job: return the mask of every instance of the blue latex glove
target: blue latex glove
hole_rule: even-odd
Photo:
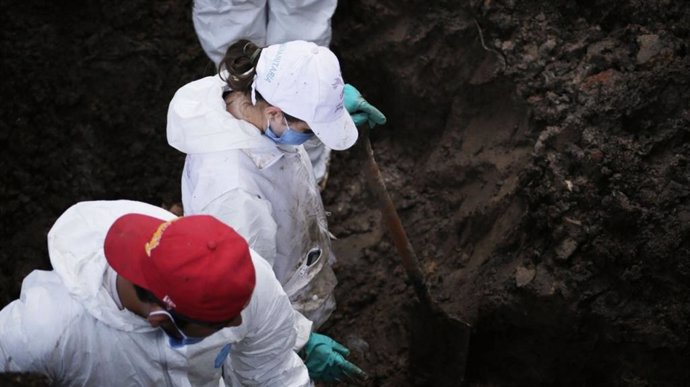
[[[339,343],[327,336],[316,333],[311,333],[308,341],[303,349],[305,356],[305,364],[312,379],[327,382],[350,380],[354,379],[365,380],[367,377],[366,373],[354,364],[347,361],[344,357],[349,355],[349,350]]]
[[[350,114],[356,126],[358,127],[368,122],[370,128],[373,128],[376,124],[381,125],[386,122],[386,118],[383,113],[364,99],[359,91],[353,86],[349,84],[345,84],[344,89],[344,106]]]

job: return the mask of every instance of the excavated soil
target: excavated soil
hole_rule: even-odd
[[[390,118],[388,124],[374,129],[371,138],[382,175],[415,251],[435,302],[448,314],[472,324],[464,384],[471,386],[683,386],[690,380],[688,336],[690,329],[690,102],[690,6],[665,0],[492,1],[449,2],[356,0],[340,3],[334,19],[333,50],[339,55],[346,80],[355,85]],[[178,86],[213,72],[195,38],[190,17],[191,1],[80,1],[57,5],[30,0],[1,2],[3,102],[0,111],[2,183],[0,187],[0,306],[19,296],[21,280],[31,269],[48,269],[45,235],[55,218],[71,204],[79,200],[129,198],[166,206],[179,201],[178,185],[183,156],[167,146],[164,133],[167,104]],[[366,386],[460,385],[457,362],[435,358],[436,367],[428,368],[415,349],[451,333],[434,329],[419,305],[382,218],[376,198],[366,190],[363,155],[353,150],[335,154],[324,198],[338,254],[338,309],[323,330],[350,347],[352,359],[370,374]],[[0,379],[22,384],[26,380],[12,375]]]

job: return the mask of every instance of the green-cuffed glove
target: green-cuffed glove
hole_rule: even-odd
[[[383,113],[364,99],[359,91],[353,86],[349,84],[345,84],[344,89],[344,105],[351,116],[356,126],[360,126],[368,122],[370,128],[373,128],[376,124],[381,125],[386,122],[386,118]]]
[[[368,377],[365,372],[351,362],[347,361],[344,357],[349,355],[349,350],[339,343],[327,336],[316,333],[311,333],[310,337],[303,349],[305,357],[305,364],[308,370],[310,377],[314,380],[330,382],[337,381],[343,381],[347,379],[355,379],[364,380]]]

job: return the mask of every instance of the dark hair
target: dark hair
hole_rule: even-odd
[[[256,65],[263,49],[247,39],[242,39],[237,41],[229,46],[224,57],[219,64],[219,76],[227,83],[231,90],[250,93],[252,83],[256,74]],[[302,121],[284,112],[283,114],[288,122],[297,122]],[[255,90],[255,98],[259,101],[265,101],[261,94]],[[227,71],[227,78],[223,78],[223,69]]]
[[[240,91],[249,92],[256,72],[256,66],[262,49],[252,42],[247,39],[242,39],[237,41],[229,46],[224,57],[219,64],[219,74],[223,80],[227,82],[230,88],[235,91]],[[222,77],[223,70],[227,70],[228,74],[227,79]]]
[[[150,303],[154,303],[165,309],[173,318],[176,325],[180,328],[184,328],[187,324],[192,323],[213,327],[218,326],[225,326],[232,320],[228,320],[220,322],[211,322],[203,321],[191,318],[179,313],[174,310],[168,310],[164,303],[155,296],[152,292],[137,285],[133,284],[136,294],[140,301]]]

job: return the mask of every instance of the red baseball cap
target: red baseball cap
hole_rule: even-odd
[[[133,283],[152,292],[167,308],[193,319],[210,322],[220,322],[229,320],[238,316],[251,297],[255,284],[255,271],[246,241],[230,227],[213,217],[206,215],[197,215],[182,217],[167,221],[141,214],[128,214],[118,218],[111,226],[104,241],[104,250],[107,261],[117,273]]]

